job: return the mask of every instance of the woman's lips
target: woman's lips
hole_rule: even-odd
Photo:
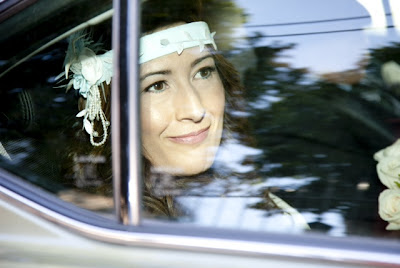
[[[208,135],[209,129],[209,127],[193,132],[184,135],[171,137],[168,137],[168,139],[176,143],[183,144],[195,144],[200,143],[205,140]]]

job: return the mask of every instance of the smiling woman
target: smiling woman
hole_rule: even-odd
[[[241,91],[238,75],[232,66],[218,53],[214,38],[215,33],[210,33],[209,27],[206,22],[198,21],[185,23],[180,17],[174,22],[168,21],[163,25],[158,20],[153,29],[146,25],[147,31],[140,40],[140,71],[142,146],[145,176],[145,194],[144,203],[153,214],[161,211],[163,215],[176,216],[180,214],[175,208],[175,201],[171,195],[176,189],[177,184],[182,183],[182,177],[194,182],[199,177],[211,179],[213,175],[209,174],[208,170],[213,164],[220,144],[223,131],[228,126],[225,113],[225,99],[230,97],[232,93]]]
[[[195,175],[208,169],[214,161],[215,155],[220,143],[222,132],[225,101],[224,88],[216,68],[212,48],[200,49],[201,39],[194,41],[188,39],[176,44],[173,39],[174,46],[183,45],[188,42],[192,42],[194,47],[185,49],[181,53],[173,52],[148,61],[141,65],[141,106],[142,138],[144,155],[157,171],[169,173],[173,175]],[[163,38],[167,30],[172,36],[177,33],[190,36],[203,34],[210,31],[205,23],[199,22],[177,26],[142,38],[150,37],[154,40],[158,38],[159,44]],[[212,38],[208,39],[207,42],[213,42]],[[152,52],[143,51],[144,55]],[[143,50],[148,47],[142,45]]]
[[[144,192],[143,201],[148,217],[167,217],[182,221],[196,221],[192,215],[198,214],[199,210],[192,206],[195,202],[202,203],[206,196],[214,196],[218,199],[222,199],[221,193],[214,194],[215,183],[219,181],[228,181],[229,177],[242,177],[230,170],[224,174],[218,166],[221,162],[221,147],[239,138],[245,144],[251,143],[251,137],[245,133],[247,128],[247,118],[232,118],[233,113],[243,111],[243,90],[238,73],[231,63],[227,61],[217,47],[214,36],[219,37],[218,33],[210,31],[210,26],[203,20],[210,20],[210,15],[202,1],[194,1],[190,4],[180,2],[178,10],[171,10],[163,3],[147,0],[142,5],[142,35],[140,39],[139,59],[140,67],[140,93],[142,144],[142,155],[144,166]],[[292,229],[307,229],[308,225],[300,215],[286,203],[265,189],[262,199],[264,210],[284,212]],[[202,192],[200,196],[191,199],[193,191]],[[224,200],[232,205],[236,201]],[[244,179],[249,179],[254,176],[248,176]],[[213,204],[209,209],[217,207]],[[206,186],[211,188],[202,190]],[[224,158],[223,162],[230,161]]]

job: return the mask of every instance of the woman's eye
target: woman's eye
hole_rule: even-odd
[[[215,70],[215,67],[206,67],[201,69],[196,73],[195,78],[206,79],[210,77]]]
[[[163,91],[167,88],[166,82],[164,81],[161,81],[154,83],[147,87],[146,87],[144,91],[146,92],[150,92],[159,93]]]

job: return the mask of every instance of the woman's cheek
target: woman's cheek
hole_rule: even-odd
[[[214,102],[212,105],[213,108],[214,106],[216,116],[219,117],[223,117],[225,108],[225,93],[221,83],[221,88],[219,88],[217,92],[219,92],[213,98]]]
[[[147,132],[150,126],[150,124],[149,120],[150,114],[149,112],[150,110],[148,106],[149,106],[147,102],[143,100],[143,98],[142,97],[141,102],[140,112],[141,128],[142,132]]]
[[[141,111],[141,118],[142,132],[154,136],[159,136],[166,127],[168,114],[168,109],[163,109],[163,105],[157,105],[153,102],[147,102],[142,104]]]

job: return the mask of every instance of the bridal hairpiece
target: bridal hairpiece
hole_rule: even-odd
[[[86,99],[86,107],[75,116],[78,117],[83,117],[83,126],[85,130],[90,136],[90,141],[93,146],[101,146],[106,142],[108,134],[108,128],[110,123],[107,119],[105,114],[102,109],[102,101],[100,93],[100,87],[104,91],[104,82],[108,85],[110,84],[112,75],[112,52],[111,50],[103,54],[97,55],[95,53],[99,50],[100,44],[94,43],[88,35],[82,32],[78,32],[70,36],[69,44],[64,63],[65,70],[61,75],[65,75],[65,79],[69,79],[69,73],[72,72],[72,77],[66,86],[67,91],[72,87],[77,90],[82,97]],[[100,141],[96,141],[95,138],[99,137],[99,133],[94,130],[94,121],[100,121],[103,130],[103,134]]]
[[[101,99],[100,88],[104,91],[104,83],[109,85],[113,74],[112,69],[112,50],[100,55],[96,54],[100,49],[100,44],[92,41],[89,35],[83,32],[77,32],[69,37],[69,44],[64,63],[65,69],[57,79],[65,76],[65,80],[71,78],[66,87],[67,91],[72,87],[79,92],[82,97],[86,99],[86,107],[75,116],[83,118],[83,127],[90,136],[90,141],[93,146],[101,146],[106,142],[108,134],[108,128],[110,124],[102,108],[102,101],[107,101]],[[140,42],[140,50],[139,63],[141,64],[174,52],[181,54],[184,49],[199,46],[202,53],[206,45],[210,44],[217,49],[214,39],[215,32],[211,33],[206,22],[194,22],[169,28],[141,37]],[[98,142],[99,133],[93,129],[95,121],[100,121],[103,129],[102,137]]]

